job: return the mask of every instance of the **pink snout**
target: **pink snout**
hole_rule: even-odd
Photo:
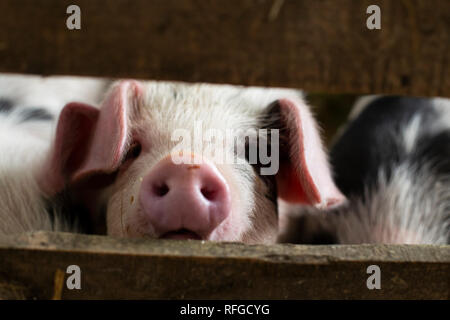
[[[156,164],[143,180],[140,192],[140,200],[143,212],[147,216],[155,231],[157,236],[161,238],[184,239],[208,239],[209,235],[229,216],[231,209],[231,202],[228,184],[215,165],[204,161],[199,164],[175,164],[169,156]]]

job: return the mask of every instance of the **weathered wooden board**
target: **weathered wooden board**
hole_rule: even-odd
[[[97,236],[39,232],[3,239],[0,243],[0,295],[4,298],[29,298],[96,299],[100,298],[127,299],[137,298],[152,299],[158,298],[209,299],[338,299],[346,298],[367,299],[448,299],[450,287],[450,246],[372,245],[348,246],[309,246],[293,245],[251,246],[239,244],[192,241],[129,240]],[[66,267],[74,264],[81,268],[81,290],[67,290],[66,285]],[[369,290],[366,285],[368,265],[378,265],[381,270],[381,290]]]
[[[381,0],[226,0],[113,0],[1,0],[0,5],[0,72],[13,72],[41,74],[64,74],[211,82],[256,85],[300,87],[313,92],[397,93],[401,94],[450,96],[450,0],[405,0],[401,1]],[[81,7],[81,30],[67,30],[66,25],[66,9],[71,3]],[[381,30],[369,30],[366,26],[366,9],[372,3],[381,7]]]

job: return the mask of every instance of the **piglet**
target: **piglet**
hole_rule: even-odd
[[[49,200],[63,193],[71,195],[74,203],[82,204],[88,211],[96,232],[122,237],[143,237],[165,239],[190,239],[220,241],[237,241],[247,243],[275,243],[278,233],[278,199],[283,199],[288,203],[298,203],[317,208],[327,208],[341,204],[345,199],[335,185],[314,119],[300,92],[295,90],[229,86],[223,85],[125,81],[112,85],[99,110],[93,106],[81,103],[68,103],[60,115],[55,139],[38,183]]]

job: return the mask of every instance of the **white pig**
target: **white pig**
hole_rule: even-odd
[[[62,204],[50,201],[45,196],[36,178],[45,179],[42,170],[53,139],[53,133],[58,115],[64,105],[75,98],[93,104],[97,103],[101,98],[106,86],[106,82],[99,80],[80,78],[56,77],[44,77],[13,75],[0,75],[0,235],[5,235],[38,230],[78,231],[78,225],[70,223],[67,218],[61,211]]]
[[[71,195],[73,201],[87,207],[95,224],[105,219],[107,234],[122,237],[143,237],[169,239],[192,239],[220,241],[238,241],[248,243],[272,243],[276,241],[278,230],[277,199],[322,208],[339,205],[345,199],[333,183],[332,176],[314,119],[300,92],[295,90],[258,88],[220,85],[155,82],[142,82],[127,80],[116,83],[110,89],[99,110],[93,106],[80,103],[70,103],[62,110],[55,139],[38,182],[49,200],[62,193]],[[239,163],[221,163],[205,155],[205,150],[219,145],[204,137],[198,141],[197,131],[223,133],[227,130],[245,132],[264,128],[279,130],[279,141],[273,142],[272,155],[279,151],[278,168],[273,175],[261,175],[266,163],[250,163],[242,153],[235,156],[236,148],[227,146],[220,151],[232,158],[240,158]],[[179,132],[187,132],[193,135],[193,143],[180,145]],[[242,140],[236,147],[251,148],[252,139]],[[197,159],[192,163],[176,163],[174,154],[183,159]],[[189,137],[181,139],[186,143]]]

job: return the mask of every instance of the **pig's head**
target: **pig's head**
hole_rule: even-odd
[[[106,225],[108,234],[122,237],[188,238],[218,241],[240,241],[248,243],[270,243],[275,241],[278,228],[277,200],[281,198],[286,201],[324,208],[340,203],[344,198],[334,185],[315,123],[308,108],[296,90],[249,88],[218,85],[123,81],[114,85],[107,95],[100,109],[79,103],[68,104],[61,114],[45,177],[41,183],[49,196],[68,188],[89,204],[93,215],[99,215],[99,208],[106,208]],[[261,149],[269,150],[269,161],[258,156]],[[266,129],[266,135],[260,135],[260,129]],[[232,138],[226,141],[227,134]]]

